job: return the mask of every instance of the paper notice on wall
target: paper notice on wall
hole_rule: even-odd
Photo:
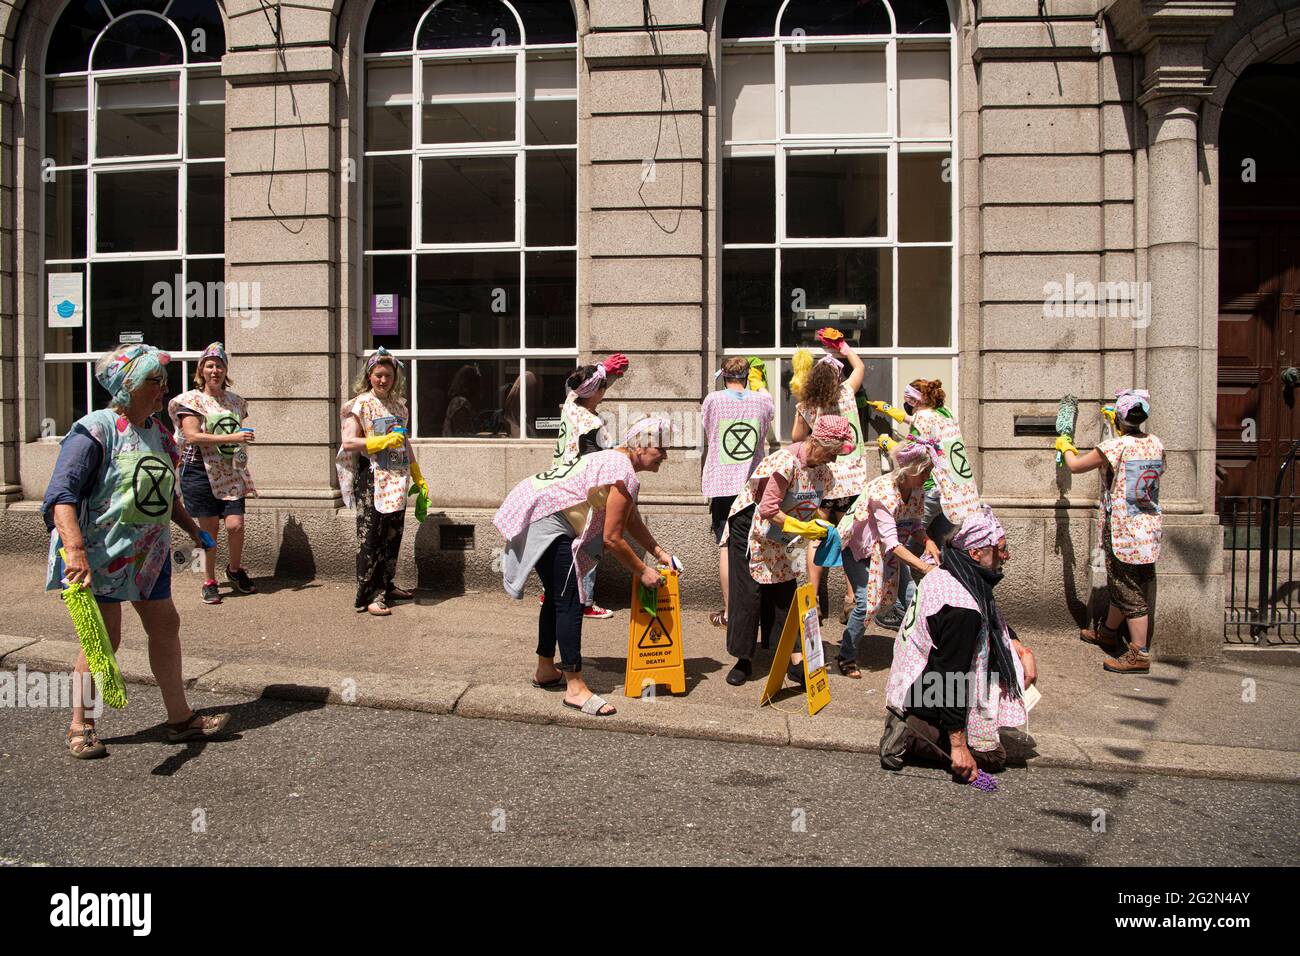
[[[371,298],[371,337],[397,335],[399,331],[398,324],[397,295],[392,293],[385,294],[374,294]]]
[[[68,273],[52,273],[47,276],[48,326],[52,328],[78,328],[83,326],[84,312],[83,275],[77,271]]]

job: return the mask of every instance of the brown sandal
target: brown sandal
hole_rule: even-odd
[[[170,723],[166,724],[169,743],[179,743],[201,738],[209,738],[218,735],[226,726],[230,718],[230,713],[202,715],[192,711],[190,718],[174,724]]]
[[[840,674],[851,679],[861,679],[862,676],[858,665],[855,661],[837,660],[837,664]]]
[[[87,724],[78,729],[69,728],[66,735],[68,750],[70,756],[76,759],[95,759],[107,756],[107,749],[97,736],[95,726]]]
[[[712,613],[709,618],[712,625],[715,627],[723,628],[727,626],[727,617],[725,611],[718,611]]]

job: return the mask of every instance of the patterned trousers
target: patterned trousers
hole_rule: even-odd
[[[398,555],[400,550],[405,518],[405,509],[389,514],[378,513],[374,505],[373,472],[367,459],[359,458],[354,483],[354,497],[357,520],[357,590],[355,607],[361,609],[382,598],[393,588]]]

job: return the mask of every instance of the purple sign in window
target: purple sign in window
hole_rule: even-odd
[[[372,294],[370,313],[372,337],[383,336],[394,336],[399,334],[398,321],[398,297],[395,293]]]

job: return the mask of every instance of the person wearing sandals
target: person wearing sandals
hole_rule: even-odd
[[[910,539],[924,533],[925,498],[923,489],[934,467],[941,466],[937,444],[911,439],[896,445],[890,454],[894,468],[869,482],[852,510],[844,517],[837,529],[843,544],[843,566],[856,600],[841,641],[837,662],[840,674],[856,680],[862,677],[855,657],[867,623],[881,607],[892,607],[898,594],[902,577],[910,567],[922,576],[939,564],[941,553],[937,543],[925,537],[923,558],[907,546]]]
[[[253,429],[244,426],[248,412],[246,401],[229,389],[229,358],[221,342],[214,342],[201,354],[193,380],[196,387],[171,400],[167,408],[174,426],[182,463],[180,485],[186,509],[215,540],[224,519],[230,558],[224,574],[238,593],[251,594],[257,589],[241,563],[244,540],[245,497],[257,495],[249,472],[247,447],[254,439]],[[203,556],[205,575],[201,597],[206,604],[222,603],[216,579],[216,549],[206,549]]]
[[[735,355],[725,361],[716,376],[722,379],[724,387],[707,395],[701,407],[701,426],[707,449],[702,461],[701,492],[708,498],[712,532],[719,557],[719,576],[724,609],[711,615],[710,620],[715,627],[726,627],[729,600],[728,549],[723,545],[730,509],[737,495],[765,457],[767,436],[774,417],[774,401],[766,391],[751,390],[749,384],[752,369],[750,360]]]
[[[825,539],[830,523],[815,519],[834,478],[829,464],[850,451],[855,439],[849,421],[837,415],[821,415],[808,439],[772,453],[754,472],[732,505],[727,528],[731,606],[727,628],[727,652],[737,659],[725,680],[734,687],[743,684],[752,674],[752,660],[761,627],[764,647],[770,645],[773,632],[779,634],[796,593],[797,573],[788,548],[801,542]],[[787,675],[797,683],[803,684],[801,652],[795,651]]]
[[[212,539],[199,527],[176,495],[177,447],[156,418],[166,395],[168,354],[145,344],[119,346],[99,359],[95,369],[96,379],[110,395],[110,408],[90,412],[71,426],[63,440],[41,510],[51,535],[46,590],[60,590],[64,582],[86,584],[94,594],[114,649],[119,647],[122,629],[121,603],[131,601],[147,635],[151,668],[160,690],[167,715],[168,740],[178,742],[221,734],[229,719],[229,713],[198,715],[188,704],[184,690],[178,614],[171,596],[171,521],[178,523],[201,548],[213,548]],[[107,751],[78,694],[88,669],[84,654],[79,654],[75,668],[73,717],[66,740],[70,755],[81,760],[106,756]]]
[[[494,517],[494,525],[506,540],[502,563],[503,587],[512,598],[521,599],[529,576],[535,569],[546,591],[539,613],[536,669],[531,683],[537,688],[565,687],[564,705],[592,716],[612,716],[616,709],[588,687],[582,675],[581,634],[590,571],[607,549],[646,587],[658,589],[665,581],[660,572],[640,559],[624,538],[628,535],[663,565],[680,569],[680,562],[659,546],[635,507],[640,487],[638,472],[657,472],[666,458],[671,426],[665,419],[647,418],[633,425],[618,448],[596,452],[524,479],[513,488]],[[558,643],[560,658],[558,668],[554,659]]]
[[[377,616],[391,616],[390,602],[413,598],[413,593],[397,586],[394,581],[403,533],[408,492],[418,489],[428,496],[428,488],[405,439],[409,418],[404,398],[405,386],[403,363],[381,346],[367,359],[354,387],[354,397],[342,410],[342,443],[335,462],[344,504],[355,509],[357,524],[357,589],[354,609]]]
[[[552,468],[567,466],[586,455],[610,448],[613,443],[604,423],[596,411],[611,384],[626,373],[630,363],[622,353],[615,353],[600,363],[578,367],[566,380],[566,400],[561,409],[560,430],[552,461]],[[588,603],[583,608],[583,619],[598,620],[612,618],[613,612],[595,604],[593,597],[595,588],[595,568],[594,564],[584,585]],[[539,599],[539,604],[546,600],[543,594]]]

